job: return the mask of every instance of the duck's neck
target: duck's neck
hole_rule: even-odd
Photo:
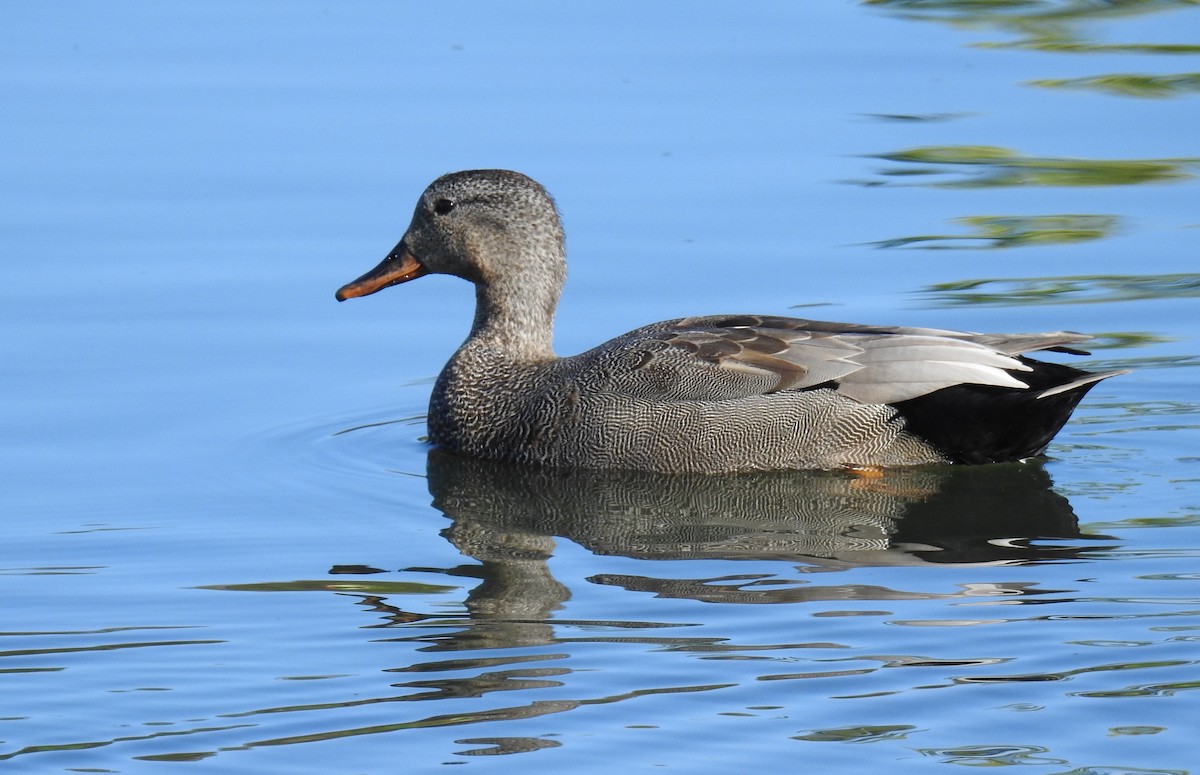
[[[561,290],[561,281],[534,285],[518,282],[499,280],[490,283],[480,282],[476,284],[476,310],[471,332],[465,347],[486,349],[506,359],[521,363],[533,363],[556,358],[552,345],[554,316]]]

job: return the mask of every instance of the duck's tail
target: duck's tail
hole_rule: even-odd
[[[1103,380],[1127,371],[1087,372],[1060,364],[1043,362],[1023,357],[1021,361],[1032,369],[1018,375],[1029,387],[1024,389],[964,384],[950,387],[894,405],[906,422],[906,430],[922,438],[954,462],[979,463],[1013,461],[1041,455],[1089,390]]]

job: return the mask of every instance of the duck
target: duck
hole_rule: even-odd
[[[566,276],[566,247],[558,207],[544,186],[520,172],[497,169],[452,172],[436,179],[422,192],[403,238],[377,266],[335,292],[339,302],[433,274],[453,275],[474,284],[476,304],[469,335],[435,379],[428,410],[428,441],[453,455],[557,468],[615,469],[708,474],[790,469],[881,470],[897,466],[999,463],[1040,457],[1087,392],[1099,382],[1125,371],[1090,372],[1026,355],[1040,350],[1086,356],[1076,345],[1092,337],[1069,331],[1026,334],[990,334],[925,328],[836,323],[762,314],[705,315],[651,323],[576,355],[559,357],[552,347],[554,319]]]

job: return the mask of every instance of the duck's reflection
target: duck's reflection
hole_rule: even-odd
[[[727,684],[640,686],[601,696],[562,698],[573,671],[569,663],[580,643],[619,641],[712,655],[819,647],[823,644],[746,643],[666,622],[609,619],[570,620],[557,613],[571,592],[550,573],[556,538],[568,539],[594,553],[649,560],[640,575],[593,575],[586,581],[673,597],[721,603],[770,604],[838,600],[886,601],[1004,595],[1017,602],[1048,592],[1027,582],[965,584],[939,592],[854,583],[841,572],[798,578],[791,574],[885,565],[1025,563],[1072,558],[1088,550],[1068,501],[1051,489],[1051,480],[1040,463],[891,470],[872,478],[837,472],[788,472],[726,476],[674,476],[618,471],[552,470],[463,459],[434,450],[428,457],[428,482],[434,505],[452,521],[442,534],[474,562],[442,572],[480,579],[464,601],[468,616],[406,612],[384,597],[370,598],[370,608],[387,616],[377,627],[398,627],[396,641],[421,644],[419,651],[440,656],[387,671],[408,678],[392,685],[415,693],[397,699],[432,700],[504,695],[526,698],[505,707],[433,716],[418,723],[429,726],[521,718],[571,710],[581,705],[616,702],[648,694],[709,691]],[[740,574],[686,579],[687,570],[712,564],[652,562],[679,559],[741,559]]]
[[[1040,463],[894,469],[870,478],[843,472],[801,471],[720,476],[670,475],[623,471],[556,470],[460,458],[435,450],[428,457],[428,482],[434,505],[454,522],[442,534],[461,551],[479,561],[480,584],[471,592],[466,605],[473,618],[524,623],[541,622],[570,595],[568,589],[552,577],[546,562],[554,550],[554,537],[566,538],[596,553],[647,559],[764,559],[792,561],[808,572],[868,565],[913,565],[935,563],[1014,563],[1073,557],[1089,547],[1029,540],[1082,537],[1068,500],[1051,489],[1051,480]],[[754,575],[693,579],[593,575],[592,582],[714,602],[765,603],[817,599],[893,599],[927,595],[858,585],[830,586],[783,584]]]

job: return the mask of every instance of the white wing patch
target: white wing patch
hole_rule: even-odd
[[[1029,387],[1009,372],[1032,370],[1018,360],[987,347],[970,341],[911,335],[877,336],[861,336],[863,352],[855,358],[863,367],[841,379],[838,392],[864,403],[896,403],[958,384],[972,384],[1024,389]]]

